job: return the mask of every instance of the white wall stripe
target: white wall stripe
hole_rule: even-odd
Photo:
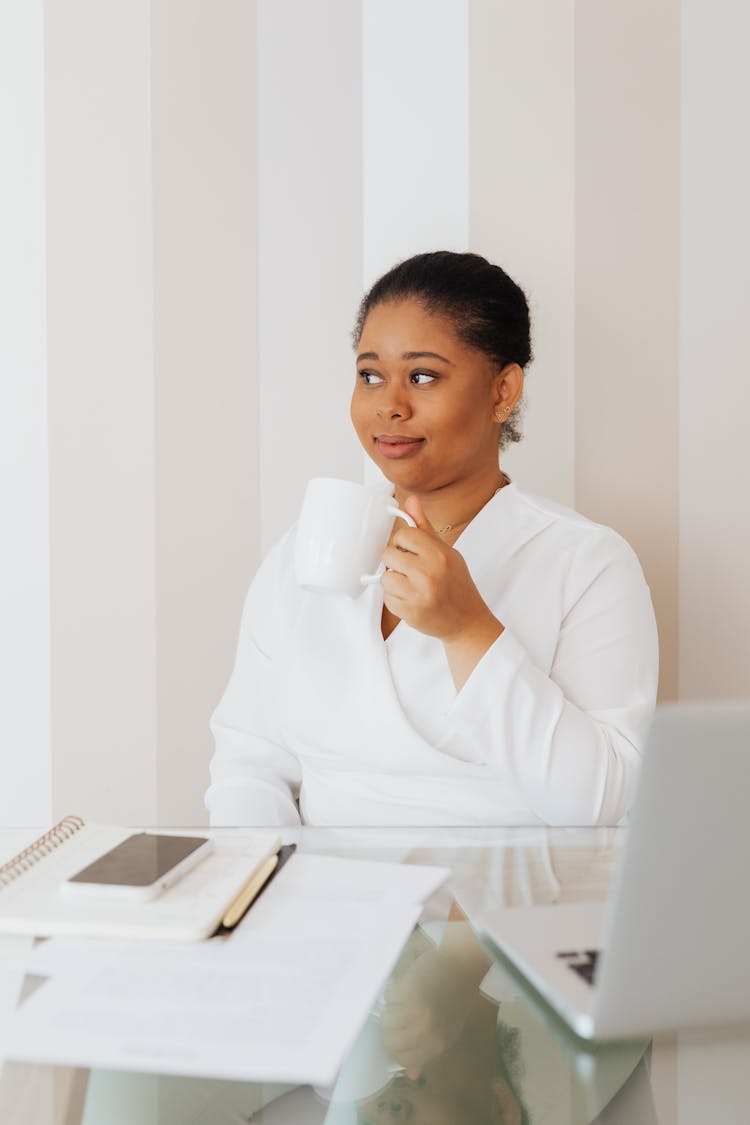
[[[469,226],[468,106],[468,55],[469,0],[363,0],[362,48],[362,145],[363,205],[362,210],[363,290],[399,261],[414,254],[439,249],[468,250]],[[363,452],[364,476],[367,481],[382,479],[382,474]]]
[[[44,37],[42,0],[10,0],[0,6],[0,248],[0,536],[0,825],[44,824],[50,817],[49,580],[46,342],[46,286],[44,198]]]
[[[436,249],[466,250],[468,245],[468,0],[363,0],[362,55],[363,280],[365,288],[396,262],[418,252]]]

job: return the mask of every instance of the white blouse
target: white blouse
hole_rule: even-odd
[[[294,581],[293,566],[294,527],[274,547],[261,566],[246,598],[234,671],[211,723],[216,742],[206,800],[212,825],[316,824],[321,825],[581,825],[618,823],[630,805],[644,733],[655,704],[658,667],[657,633],[649,591],[634,552],[618,534],[550,501],[528,495],[511,483],[494,496],[456,541],[482,597],[505,628],[457,694],[441,642],[400,622],[385,643],[381,635],[382,589],[377,585],[365,588],[358,599],[303,591]]]

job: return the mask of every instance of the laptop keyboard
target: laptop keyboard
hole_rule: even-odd
[[[569,968],[575,972],[589,985],[594,985],[596,969],[599,956],[599,950],[586,950],[582,951],[572,951],[558,952],[557,957],[565,961]]]

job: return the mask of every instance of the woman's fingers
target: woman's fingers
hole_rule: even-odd
[[[416,572],[418,560],[416,555],[398,549],[392,546],[388,546],[385,550],[382,556],[382,560],[388,570],[403,574],[411,574]]]
[[[398,528],[382,557],[386,568],[381,580],[386,607],[413,628],[422,633],[443,639],[455,640],[481,628],[486,630],[490,612],[473,581],[465,561],[459,552],[442,542],[434,531],[424,526],[415,528]]]
[[[423,576],[415,573],[406,574],[391,570],[387,570],[380,579],[384,603],[389,610],[403,620],[413,617],[429,599],[428,585]]]
[[[431,523],[425,514],[421,502],[417,496],[412,495],[406,498],[403,508],[415,521],[419,529],[434,533],[434,529]]]
[[[433,533],[428,533],[425,529],[413,528],[401,524],[392,536],[390,547],[397,547],[403,551],[419,555],[423,554],[441,543]]]

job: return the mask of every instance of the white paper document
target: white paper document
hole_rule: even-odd
[[[57,939],[41,944],[28,958],[27,971],[52,977],[27,1000],[7,1026],[6,1057],[31,1061],[254,1081],[330,1084],[419,916],[421,902],[448,874],[447,870],[294,855],[231,936],[194,944]]]

